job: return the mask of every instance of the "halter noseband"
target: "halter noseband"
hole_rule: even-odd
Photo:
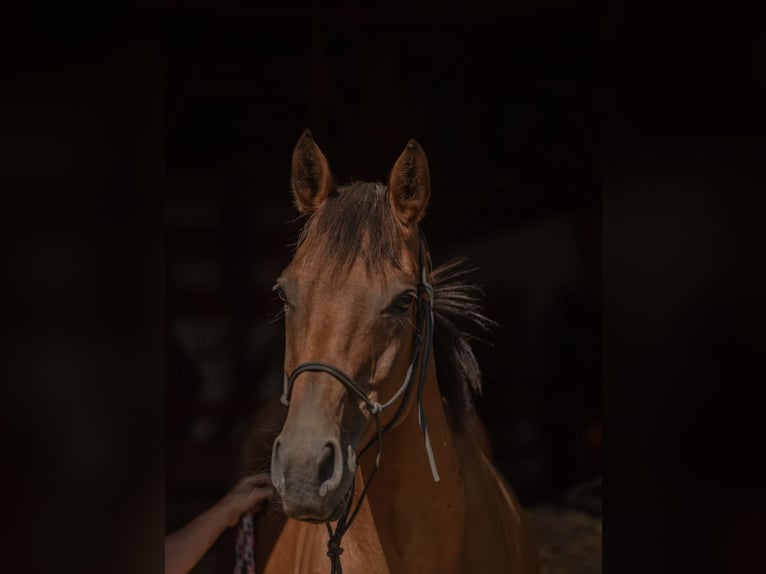
[[[316,361],[305,362],[296,367],[289,376],[285,373],[281,401],[283,405],[289,406],[293,387],[298,375],[307,372],[323,372],[331,375],[340,382],[359,400],[364,403],[368,411],[374,418],[376,426],[376,434],[357,455],[357,461],[375,440],[377,444],[377,453],[373,469],[365,484],[355,509],[351,513],[354,485],[353,480],[347,507],[338,521],[334,533],[329,523],[326,524],[330,539],[328,543],[328,554],[332,565],[331,574],[342,574],[340,555],[343,551],[340,545],[341,539],[350,526],[357,514],[380,464],[383,436],[397,421],[404,411],[411,395],[413,374],[418,369],[418,383],[417,398],[418,416],[433,477],[436,483],[440,480],[430,441],[422,399],[427,363],[431,348],[434,327],[433,306],[434,293],[432,285],[427,281],[427,242],[419,229],[419,280],[417,286],[417,305],[416,326],[412,358],[403,383],[396,393],[384,404],[370,399],[365,391],[348,375],[336,367],[327,363]],[[402,396],[404,397],[392,418],[385,426],[381,427],[380,416],[382,411],[392,406]]]

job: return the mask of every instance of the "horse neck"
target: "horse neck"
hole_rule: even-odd
[[[432,571],[449,572],[458,562],[464,521],[465,503],[461,465],[439,391],[434,360],[431,353],[422,400],[434,455],[440,477],[439,483],[434,481],[417,415],[417,410],[413,404],[405,420],[385,434],[380,468],[368,494],[372,514],[381,544],[392,572],[409,571]],[[372,467],[374,456],[371,452],[362,462],[362,469],[367,477]],[[429,552],[425,549],[439,547],[439,552]],[[442,541],[446,547],[437,546]],[[411,400],[415,400],[414,388]]]

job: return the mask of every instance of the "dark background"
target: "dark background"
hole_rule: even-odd
[[[462,255],[479,268],[472,278],[485,289],[485,310],[501,326],[474,345],[485,375],[485,395],[476,403],[488,427],[497,463],[527,507],[563,498],[570,488],[601,475],[600,184],[596,153],[598,46],[595,6],[546,3],[520,4],[510,9],[503,3],[410,1],[406,2],[326,2],[299,8],[289,3],[203,2],[169,4],[166,16],[166,246],[167,364],[166,529],[175,529],[220,497],[236,478],[244,433],[254,408],[281,392],[282,328],[270,318],[279,308],[269,288],[289,259],[299,227],[289,191],[290,154],[303,129],[310,127],[338,179],[385,180],[410,136],[422,143],[430,162],[433,194],[424,226],[436,265]],[[220,552],[232,552],[223,538]]]
[[[602,183],[602,337],[604,445],[604,567],[607,572],[762,572],[766,499],[761,451],[763,447],[764,246],[764,56],[761,20],[743,4],[604,2],[598,10],[587,5],[517,4],[477,5],[452,21],[475,31],[454,44],[479,57],[453,68],[469,72],[493,61],[478,81],[485,95],[478,108],[502,94],[501,79],[511,63],[528,62],[515,93],[532,94],[552,78],[536,54],[552,53],[564,60],[594,31],[599,98],[592,110],[600,130],[596,174]],[[165,408],[174,360],[165,320],[174,287],[165,285],[165,244],[172,240],[172,186],[163,166],[174,81],[163,56],[172,53],[173,20],[183,9],[136,3],[32,3],[4,4],[0,32],[3,89],[0,93],[0,252],[2,256],[3,336],[0,431],[4,535],[0,539],[4,572],[162,572],[163,534],[224,489],[223,466],[237,457],[233,428],[217,444],[233,445],[230,458],[221,448],[209,480],[180,489],[174,477],[199,478],[198,471],[170,473],[190,410]],[[363,177],[383,178],[408,137],[419,137],[433,161],[435,211],[450,179],[434,148],[447,145],[408,125],[383,149],[343,164],[372,137],[376,116],[348,146],[326,127],[314,130],[336,169],[360,170],[364,158],[381,162]],[[260,36],[308,29],[309,13],[298,6],[276,19],[277,9],[261,4],[253,9]],[[286,261],[290,210],[281,202],[282,215],[264,217],[257,230],[273,224],[278,235],[272,268]],[[262,197],[287,193],[287,164],[281,159],[269,172],[278,184]],[[304,101],[308,58],[298,64],[300,80],[283,93]],[[464,248],[434,235],[431,244],[439,260]],[[281,128],[260,140],[282,137],[290,150],[306,121],[295,121],[294,135]],[[505,325],[492,339],[497,344],[517,322],[498,315],[488,297],[489,311]],[[484,138],[501,119],[483,116],[480,147],[491,148]],[[528,501],[547,497],[529,493],[515,464],[513,481]],[[471,183],[488,177],[450,162],[449,173],[463,172]],[[254,83],[274,75],[253,67],[239,75]],[[431,122],[446,133],[464,113],[454,108],[445,122]],[[487,375],[497,349],[479,348]],[[419,56],[400,51],[404,68],[415,66]],[[451,90],[469,96],[475,87],[456,81]],[[341,30],[365,41],[365,29],[352,26]],[[421,25],[401,46],[420,38],[429,25]],[[293,110],[278,121],[283,128],[300,113]],[[448,221],[433,210],[425,225]],[[449,132],[447,140],[468,148],[470,143]],[[419,14],[409,3],[399,12],[410,18]],[[503,214],[511,214],[513,196],[504,197]],[[335,15],[357,9],[349,5],[328,9]],[[231,3],[217,3],[219,13],[233,10]],[[379,123],[376,136],[386,133],[389,121]],[[259,382],[274,380],[256,368]],[[258,306],[270,295],[257,290]],[[186,444],[202,451],[205,440]],[[483,193],[481,186],[470,186],[468,194]],[[537,52],[517,49],[527,41]],[[275,57],[264,49],[261,62]]]

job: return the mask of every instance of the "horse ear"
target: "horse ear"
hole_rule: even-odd
[[[328,163],[324,155],[313,139],[311,131],[307,129],[302,134],[293,152],[292,159],[291,185],[296,207],[301,213],[308,214],[315,212],[329,196],[336,193],[335,187]]]
[[[389,182],[389,197],[395,213],[405,225],[416,224],[423,218],[430,196],[430,180],[428,163],[425,153],[421,147],[414,139],[410,139],[405,149],[396,162],[390,175]]]

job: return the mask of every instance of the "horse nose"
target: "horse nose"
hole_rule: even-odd
[[[277,492],[284,498],[287,484],[299,481],[305,489],[312,482],[314,491],[322,497],[338,488],[343,478],[343,460],[341,448],[338,439],[332,438],[317,442],[304,440],[286,441],[281,435],[275,439],[272,452],[271,473],[272,481]],[[318,443],[323,445],[318,448],[306,443]]]
[[[324,496],[338,487],[341,481],[343,472],[342,465],[342,455],[339,443],[334,439],[330,439],[321,450],[319,456],[318,472],[319,492],[319,496]]]

